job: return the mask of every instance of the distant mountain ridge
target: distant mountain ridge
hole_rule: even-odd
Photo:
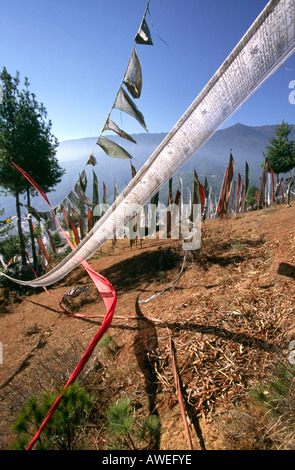
[[[187,192],[186,186],[191,189],[193,168],[195,168],[202,183],[206,176],[208,181],[218,198],[224,174],[225,168],[228,164],[231,149],[235,162],[235,179],[238,171],[244,178],[245,161],[249,164],[250,185],[254,184],[258,187],[261,174],[261,164],[263,160],[262,154],[269,142],[269,138],[274,135],[275,125],[251,127],[239,123],[233,126],[219,130],[210,138],[208,142],[193,155],[189,161],[185,163],[178,173],[182,176],[184,184],[184,192]],[[92,196],[92,170],[94,170],[98,178],[100,191],[100,196],[102,201],[102,181],[106,184],[109,204],[113,201],[114,181],[116,181],[120,193],[131,178],[131,170],[130,161],[110,158],[96,145],[97,137],[86,137],[88,138],[75,139],[61,142],[58,148],[57,157],[61,165],[66,171],[61,183],[57,185],[54,191],[48,194],[52,206],[59,204],[67,195],[73,187],[93,150],[97,161],[97,166],[87,165],[86,169],[88,181],[87,195]],[[148,133],[131,135],[137,141],[136,145],[115,135],[107,136],[126,149],[133,157],[132,163],[138,171],[149,157],[162,141],[167,134],[163,133],[152,134]],[[0,196],[0,207],[5,209],[5,217],[15,215],[14,201],[12,197]],[[32,199],[31,205],[39,210],[48,210],[40,197]],[[178,186],[178,174],[173,177],[173,189],[176,190]],[[291,139],[295,140],[295,125],[292,125]]]

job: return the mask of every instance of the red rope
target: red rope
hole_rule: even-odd
[[[111,325],[117,301],[115,290],[110,282],[101,275],[94,271],[86,261],[81,259],[81,263],[95,284],[103,299],[107,312],[103,322],[99,330],[89,345],[76,367],[61,393],[57,398],[55,402],[50,409],[47,415],[41,425],[38,431],[33,438],[27,448],[27,450],[31,450],[43,431],[51,417],[56,409],[62,398],[63,394],[68,386],[74,382],[82,370],[92,354],[95,347],[99,341]],[[52,211],[52,209],[46,195],[37,183],[21,168],[12,162],[12,163],[35,188],[42,196],[50,208]],[[74,246],[67,236],[54,212],[53,211],[54,216],[68,243],[73,250]],[[47,293],[47,288],[43,287]],[[64,308],[63,310],[67,313],[68,313]]]

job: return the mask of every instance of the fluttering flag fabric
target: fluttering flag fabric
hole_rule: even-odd
[[[169,180],[168,187],[168,197],[167,206],[172,208],[173,200],[173,178],[172,176]],[[167,237],[170,238],[171,238],[171,231],[172,219],[172,215],[170,210],[167,210]]]
[[[47,231],[50,242],[52,249],[55,254],[57,253],[57,250],[52,236],[50,232],[48,231]]]
[[[69,229],[69,222],[66,211],[64,207],[62,207],[62,212],[64,217],[65,223],[68,229]]]
[[[274,173],[273,169],[271,167],[271,173],[272,189],[272,202],[275,202],[275,188]]]
[[[103,204],[106,205],[107,205],[107,189],[105,184],[103,181]]]
[[[74,188],[75,193],[81,203],[86,205],[90,207],[92,206],[92,202],[91,201],[86,195],[84,191],[81,186],[80,182],[77,182]]]
[[[87,177],[85,169],[84,169],[79,177],[79,182],[82,189],[84,193],[86,192],[87,184]]]
[[[136,170],[134,166],[133,166],[131,162],[130,161],[131,165],[131,171],[132,177],[133,179],[136,175]]]
[[[110,130],[114,132],[119,135],[119,136],[132,142],[136,144],[136,142],[131,135],[128,134],[124,131],[119,128],[118,125],[109,118],[108,118],[105,124],[102,132],[107,131],[105,130]]]
[[[200,183],[197,172],[194,169],[194,183],[193,200],[193,204],[201,204],[201,208],[203,214],[204,211],[205,205],[205,191],[203,185]]]
[[[12,164],[17,168],[19,172],[23,174],[23,175],[29,181],[31,185],[35,187],[35,188],[43,198],[50,208],[51,209],[50,203],[49,202],[47,196],[41,187],[35,182],[31,176],[26,173],[23,169],[13,162],[11,160],[11,164]]]
[[[142,86],[142,74],[141,67],[135,47],[134,47],[127,69],[124,76],[123,81],[129,92],[133,98],[139,98],[141,94]]]
[[[66,211],[65,207],[62,207],[62,211],[65,222],[66,225],[71,239],[72,246],[76,247],[76,244],[73,231],[70,225],[69,218],[69,217]]]
[[[181,176],[179,174],[178,176],[180,188],[180,218],[182,221],[183,215],[183,205],[184,201],[183,192],[183,180]]]
[[[210,185],[207,201],[207,218],[213,218],[214,216],[214,210],[212,198],[212,188]]]
[[[268,207],[271,203],[270,193],[271,191],[271,175],[268,171],[267,178],[267,182],[266,195],[265,199],[267,202]]]
[[[81,240],[85,237],[86,233],[86,218],[80,218],[78,222],[79,223],[80,233],[80,240]],[[88,219],[88,215],[87,213],[87,217]]]
[[[180,190],[177,189],[174,200],[174,204],[178,206],[180,204],[180,200],[181,196]]]
[[[230,154],[230,158],[228,168],[227,177],[225,187],[224,195],[223,199],[221,203],[221,218],[225,218],[227,214],[228,210],[229,200],[231,191],[234,172],[234,161],[231,151]]]
[[[75,240],[75,245],[78,245],[80,242],[79,236],[77,228],[74,223],[71,217],[69,216],[68,215],[69,221],[70,223],[74,234]]]
[[[100,215],[99,198],[99,192],[98,179],[96,174],[93,169],[93,186],[92,205],[92,228],[100,218],[101,213]]]
[[[246,195],[249,188],[249,166],[247,162],[245,162],[245,193]]]
[[[220,214],[222,210],[222,207],[225,195],[226,189],[227,180],[228,176],[228,167],[226,167],[223,180],[222,186],[220,192],[220,194],[216,211],[216,214]]]
[[[145,18],[144,18],[137,33],[135,37],[135,41],[137,44],[152,45],[153,45],[153,41],[152,40],[150,31],[146,21]]]
[[[173,178],[171,178],[169,179],[168,190],[168,205],[169,205],[173,203]]]
[[[27,207],[29,214],[39,221],[44,220],[45,222],[46,227],[48,230],[55,231],[56,229],[55,217],[52,211],[41,212],[32,207],[27,205],[26,207]]]
[[[142,114],[138,109],[135,104],[124,89],[121,86],[115,100],[113,107],[119,109],[135,118],[142,126],[147,132],[147,129],[144,118]]]
[[[92,152],[91,155],[90,155],[88,160],[86,164],[86,166],[89,165],[96,166],[97,162],[96,158],[94,156]]]
[[[116,180],[114,183],[114,201],[116,200],[119,195],[117,184]]]
[[[88,206],[88,231],[89,233],[92,228],[93,218],[93,216],[92,211]]]
[[[243,212],[242,211],[242,203],[244,195],[245,187],[245,183],[242,179],[241,186],[241,190],[239,204],[239,213]]]
[[[46,248],[43,242],[39,237],[35,235],[35,237],[37,241],[39,248],[40,252],[42,252],[44,257],[47,263],[50,259],[50,256],[46,249]],[[35,229],[33,224],[31,221],[33,232],[35,232]]]
[[[106,154],[110,157],[121,159],[132,159],[132,156],[123,148],[114,142],[107,138],[103,136],[100,136],[97,142],[98,145],[103,149]]]
[[[235,213],[239,212],[238,211],[238,208],[239,196],[241,185],[241,176],[239,172],[238,174],[238,178],[237,187],[236,196],[235,209]]]
[[[70,191],[70,192],[67,197],[70,201],[75,209],[77,214],[78,214],[77,217],[78,219],[82,218],[86,218],[87,216],[85,209],[85,207],[83,201],[73,192],[75,191]]]
[[[262,172],[262,175],[260,185],[260,190],[258,203],[258,207],[260,208],[264,206],[265,188],[267,178],[267,174],[269,165],[269,162],[267,158],[265,158],[264,165]]]
[[[44,257],[45,258],[48,263],[50,259],[50,256],[46,249],[46,248],[43,242],[40,238],[36,236],[36,239],[39,246],[40,251],[43,253]]]
[[[245,188],[244,201],[244,205],[243,210],[245,213],[247,201],[247,194],[249,187],[249,166],[247,162],[245,162]]]
[[[200,198],[202,213],[204,213],[205,207],[205,190],[203,185],[199,182],[199,190]]]
[[[146,15],[149,8],[149,6],[150,0],[148,0],[146,6],[142,21],[138,31],[135,38],[135,43],[140,44],[153,45],[153,44],[149,28],[146,21]]]
[[[26,207],[28,211],[29,215],[33,216],[36,220],[40,221],[42,218],[39,212],[34,208],[30,206],[26,205]]]
[[[80,212],[79,208],[75,208],[77,207],[71,205],[67,198],[65,198],[62,202],[62,207],[64,207],[65,208],[68,215],[70,216],[78,219],[80,216]]]
[[[232,187],[231,205],[231,211],[234,212],[235,212],[235,203],[236,187],[236,182],[234,179]]]
[[[229,164],[226,168],[223,181],[222,187],[220,193],[216,214],[220,214],[221,218],[225,218],[227,216],[230,196],[232,186],[234,171],[234,161],[231,151],[230,154]]]

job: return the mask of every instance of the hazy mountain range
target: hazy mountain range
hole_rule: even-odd
[[[250,185],[258,186],[262,170],[260,166],[263,161],[263,152],[269,142],[269,138],[274,135],[275,125],[253,127],[237,124],[231,127],[217,131],[205,145],[195,153],[191,159],[178,171],[184,182],[184,193],[188,193],[186,187],[192,188],[193,169],[195,168],[202,183],[206,176],[208,181],[218,198],[224,174],[225,168],[228,164],[231,148],[235,163],[235,179],[238,171],[244,178],[245,161],[249,164]],[[54,191],[48,194],[49,199],[52,206],[59,204],[67,195],[73,187],[85,167],[88,181],[87,195],[92,197],[92,171],[94,170],[98,178],[101,200],[102,202],[102,182],[106,184],[109,203],[113,202],[114,183],[115,179],[120,193],[131,178],[131,170],[130,161],[110,158],[96,145],[97,137],[91,137],[61,142],[58,149],[57,156],[61,166],[67,170],[61,182],[57,185]],[[114,141],[127,150],[133,157],[132,163],[138,171],[144,163],[165,137],[165,133],[152,134],[145,133],[133,135],[137,145],[117,136],[108,136]],[[15,215],[15,206],[14,199],[9,196],[0,196],[0,207],[5,209],[4,217]],[[40,211],[49,209],[40,197],[32,198],[31,205]],[[85,166],[93,149],[98,164],[94,167],[90,165]],[[178,173],[173,177],[173,190],[178,189]],[[163,202],[166,202],[166,188],[162,188]],[[290,138],[295,139],[295,125]]]

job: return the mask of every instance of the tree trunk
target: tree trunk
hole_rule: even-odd
[[[15,189],[16,207],[17,217],[17,221],[18,233],[20,244],[20,252],[21,256],[22,264],[23,267],[27,267],[27,262],[26,258],[25,245],[24,238],[21,225],[21,213],[19,197],[19,192],[17,186]]]
[[[36,272],[38,260],[37,259],[35,241],[33,225],[31,218],[29,220],[29,224],[30,234],[31,244],[33,260],[33,267]],[[27,189],[27,205],[30,206],[30,194],[28,186]]]

